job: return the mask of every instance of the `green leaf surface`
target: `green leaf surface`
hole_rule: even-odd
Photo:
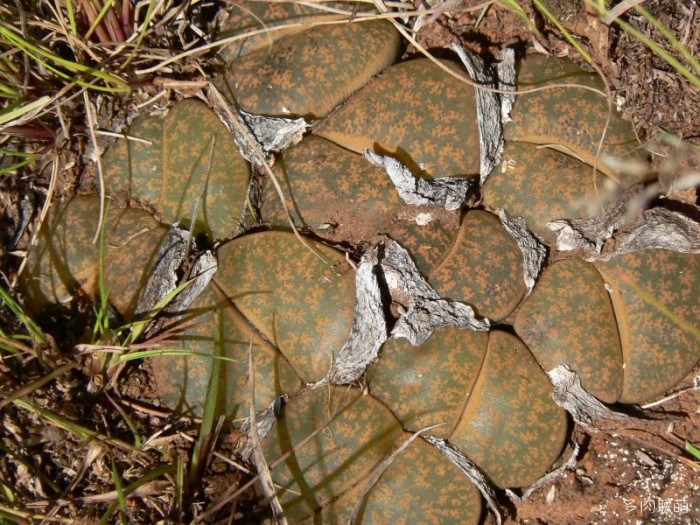
[[[250,171],[249,165],[240,155],[230,133],[210,108],[195,99],[186,99],[173,106],[165,116],[144,115],[136,119],[129,130],[128,135],[148,142],[121,138],[109,148],[103,157],[106,185],[111,195],[128,197],[152,206],[160,220],[168,224],[182,221],[197,233],[203,232],[215,239],[222,239],[233,233],[244,206]]]

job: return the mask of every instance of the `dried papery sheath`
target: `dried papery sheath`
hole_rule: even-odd
[[[500,513],[500,506],[497,502],[494,490],[490,484],[475,464],[462,452],[445,440],[426,435],[425,434],[424,439],[439,450],[447,459],[461,470],[471,481],[481,493],[490,509],[493,513],[499,525],[502,523],[502,517]]]
[[[178,281],[177,271],[182,267],[187,253],[193,246],[188,244],[191,237],[190,232],[173,225],[160,246],[155,267],[146,285],[144,293],[140,299],[135,314],[137,318],[141,317],[153,308],[160,300],[177,287]]]
[[[272,154],[299,143],[309,126],[303,118],[291,119],[256,115],[243,111],[224,101],[222,97],[218,96],[210,88],[207,97],[211,107],[233,136],[242,156],[254,165],[261,165],[261,160],[256,152],[259,148],[266,155],[271,157]],[[257,145],[250,144],[248,137],[257,140]],[[241,129],[246,129],[250,133],[242,133]],[[231,118],[239,120],[232,123]],[[224,103],[228,107],[221,107]],[[271,158],[267,161],[271,162]]]
[[[563,220],[550,222],[547,227],[557,232],[557,249],[564,251],[578,249],[584,252],[583,257],[590,261],[600,260],[605,261],[617,255],[648,249],[666,249],[686,253],[700,253],[700,224],[687,216],[664,207],[657,207],[642,211],[639,197],[643,195],[639,187],[635,187],[624,193],[595,217],[567,221]]]
[[[252,114],[241,110],[239,110],[245,122],[249,127],[263,148],[265,152],[270,153],[279,152],[300,142],[309,126],[305,119],[301,118],[296,119],[272,117]],[[236,137],[238,143],[241,139],[240,137]]]
[[[570,413],[575,422],[579,424],[589,431],[596,432],[603,430],[604,423],[617,422],[631,422],[635,419],[622,413],[612,411],[583,388],[579,376],[566,365],[559,365],[547,373],[554,387],[552,398],[556,404]]]
[[[433,179],[425,179],[415,176],[407,167],[397,160],[389,156],[380,155],[366,149],[364,153],[365,158],[373,165],[385,171],[394,184],[401,198],[409,205],[443,207],[450,212],[459,209],[466,199],[468,192],[475,187],[475,181],[467,178],[453,177],[448,177]]]
[[[372,249],[364,255],[358,266],[356,274],[356,299],[353,324],[350,335],[338,355],[328,376],[329,381],[334,384],[345,384],[357,381],[364,372],[366,368],[377,356],[380,348],[387,338],[387,327],[381,294],[375,270],[378,263],[376,249]]]
[[[541,270],[546,254],[546,249],[529,231],[523,217],[509,217],[504,210],[500,209],[498,212],[499,219],[505,228],[518,245],[523,255],[523,264],[524,280],[527,287],[527,293],[529,294],[535,286],[536,280]]]
[[[261,411],[256,411],[256,426],[260,440],[263,440],[271,430],[277,419],[279,412],[279,404],[286,401],[286,396],[281,396],[280,398],[276,398],[268,407]],[[253,448],[250,436],[251,432],[251,422],[250,418],[246,418],[237,422],[238,430],[247,437],[243,448],[240,454],[244,461],[248,461],[253,452]]]
[[[442,299],[420,274],[407,251],[396,242],[389,238],[383,245],[383,255],[380,261],[381,272],[390,294],[396,302],[404,305],[406,311],[396,323],[392,331],[393,337],[406,339],[414,345],[419,346],[437,329],[445,327],[454,327],[479,331],[488,331],[491,323],[486,319],[477,319],[472,308],[467,305]]]
[[[497,66],[497,73],[499,84],[499,89],[503,91],[515,91],[515,54],[513,48],[507,48],[502,53],[501,60]],[[501,111],[502,124],[511,121],[510,115],[515,99],[515,95],[509,95],[500,93]]]
[[[592,259],[599,260],[608,260],[615,255],[647,249],[666,249],[686,253],[700,253],[700,224],[686,216],[674,211],[665,208],[657,207],[643,212],[637,221],[625,227],[623,231],[616,234],[605,247],[611,246],[611,250],[604,249],[602,253]]]
[[[442,299],[420,274],[406,250],[393,240],[387,240],[383,246],[383,256],[380,262],[382,273],[390,294],[398,302],[404,304],[406,311],[397,322],[392,331],[394,337],[408,339],[412,344],[417,346],[423,343],[436,329],[450,326],[479,331],[487,331],[491,325],[487,319],[478,320],[470,306]]]
[[[500,161],[504,147],[503,127],[501,120],[501,99],[497,93],[475,87],[476,95],[477,116],[480,136],[480,177],[482,185],[493,169]],[[458,44],[453,44],[449,47],[457,53],[475,83],[489,88],[498,89],[500,84],[495,71],[491,68],[486,66],[479,57],[470,53],[462,46]]]
[[[406,310],[393,327],[391,336],[407,339],[416,346],[421,344],[438,328],[451,326],[480,331],[487,331],[491,325],[487,319],[477,319],[472,308],[460,303],[443,300],[421,276],[406,250],[393,240],[387,239],[376,245],[363,256],[356,273],[356,303],[353,324],[349,338],[340,351],[328,375],[328,380],[335,385],[356,382],[365,371],[366,367],[377,357],[380,347],[388,339],[385,301],[390,300],[403,306]]]
[[[177,226],[173,226],[164,240],[159,250],[157,262],[146,286],[144,294],[140,300],[136,312],[136,318],[142,317],[150,311],[182,282],[192,280],[190,284],[177,294],[162,310],[160,318],[167,318],[171,320],[185,312],[213,278],[217,268],[217,260],[211,252],[207,251],[199,255],[181,278],[188,254],[196,252],[197,248],[190,232]],[[160,323],[157,319],[150,323],[144,333],[148,335],[157,329]]]
[[[556,247],[561,251],[582,250],[588,255],[592,256],[600,252],[606,240],[610,238],[615,230],[625,221],[629,214],[629,203],[640,193],[640,187],[633,187],[623,193],[613,202],[604,207],[600,214],[590,217],[572,220],[559,220],[548,223],[546,227],[557,233]]]
[[[164,309],[164,312],[176,315],[180,315],[186,312],[191,305],[209,283],[216,272],[218,265],[217,259],[211,251],[205,251],[197,257],[191,269],[187,275],[186,280],[191,280],[190,284],[175,297],[171,304]]]

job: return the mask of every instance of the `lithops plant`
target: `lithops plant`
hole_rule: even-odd
[[[700,261],[697,256],[664,250],[646,250],[614,257],[609,261],[592,264],[575,259],[557,262],[546,269],[538,286],[519,312],[514,327],[547,370],[565,362],[578,372],[586,389],[605,402],[639,403],[653,399],[672,387],[689,373],[700,357],[700,339],[697,328],[700,305],[697,298]]]
[[[241,157],[229,132],[213,111],[202,102],[187,98],[161,114],[139,116],[130,127],[128,132],[131,138],[118,140],[106,152],[103,159],[106,186],[109,194],[137,201],[150,207],[159,219],[167,224],[179,222],[189,225],[194,232],[207,234],[213,239],[223,239],[233,234],[243,211],[250,172],[249,164]]]
[[[520,248],[489,210],[452,211],[453,226],[426,209],[410,216],[385,182],[375,182],[382,174],[360,156],[365,148],[400,159],[418,178],[473,177],[480,170],[474,89],[423,58],[390,67],[315,127],[313,134],[278,157],[277,168],[295,219],[319,236],[344,218],[336,214],[338,199],[353,201],[368,208],[362,215],[369,223],[352,249],[362,249],[381,233],[404,244],[439,297],[472,304],[478,315],[502,324],[515,319],[514,327],[498,326],[487,333],[442,327],[418,348],[390,337],[358,387],[331,385],[331,374],[352,334],[361,338],[365,326],[357,325],[356,276],[342,251],[308,238],[303,242],[286,230],[278,208],[270,202],[262,203],[263,220],[268,216],[274,231],[250,231],[218,246],[218,275],[184,316],[200,323],[182,336],[182,346],[194,354],[150,361],[165,401],[178,410],[197,414],[213,382],[223,386],[220,409],[232,418],[242,416],[249,386],[247,343],[253,342],[252,355],[259,395],[255,409],[262,410],[283,395],[287,402],[261,444],[267,460],[285,457],[271,475],[290,522],[345,522],[358,516],[362,522],[398,521],[419,513],[452,523],[477,523],[482,515],[481,497],[433,442],[440,440],[472,460],[492,484],[504,488],[530,485],[554,464],[567,438],[567,417],[551,398],[552,390],[545,371],[565,362],[579,373],[586,388],[605,402],[637,402],[672,386],[698,359],[698,256],[648,250],[592,264],[574,258],[551,264],[528,299]],[[235,106],[267,115],[293,114],[322,117],[395,58],[399,44],[393,28],[385,21],[306,30],[230,61],[218,82]],[[602,176],[623,188],[637,181],[617,172],[607,158],[597,158],[600,120],[573,123],[567,116],[560,132],[530,114],[549,104],[563,115],[585,102],[599,118],[608,108],[597,93],[553,90],[520,97],[507,133],[513,147],[535,156],[535,147],[527,142],[556,142],[566,153],[546,151],[546,165],[555,167],[556,183],[568,191],[582,167],[589,170],[597,163]],[[511,179],[507,167],[485,189],[487,206],[519,214],[536,230],[545,221],[577,215],[567,203],[591,196],[587,181],[569,192],[560,191],[561,203],[535,200],[538,211],[528,216],[528,201],[505,201],[507,194],[528,185]],[[376,330],[381,338],[401,321],[413,298],[392,295],[396,288],[379,261],[370,270],[378,299],[368,307],[385,322]],[[620,156],[634,150],[628,125],[615,120],[603,151]],[[337,75],[315,60],[321,58],[344,70],[370,73],[328,88],[324,78]],[[560,77],[597,87],[594,79],[570,64],[553,61]],[[183,215],[181,196],[168,200],[160,214],[175,220]],[[384,40],[375,57],[360,53],[357,64],[345,52]],[[527,68],[520,69],[522,83],[548,82],[528,75]],[[655,349],[651,357],[631,352],[638,347]],[[157,190],[142,199],[157,208]],[[216,238],[227,226],[207,226]],[[203,353],[230,359],[217,364]],[[253,73],[262,68],[265,89]],[[446,60],[440,64],[454,72],[459,68]],[[381,246],[367,253],[381,260]],[[163,121],[142,126],[163,129]],[[232,194],[242,206],[242,192]]]
[[[150,214],[142,210],[120,208],[108,201],[103,228],[103,240],[99,241],[98,230],[100,226],[101,207],[99,198],[77,197],[65,203],[54,207],[39,235],[38,246],[32,250],[28,261],[27,276],[23,282],[28,301],[37,312],[55,304],[65,304],[77,299],[91,301],[99,298],[100,252],[100,243],[103,248],[103,261],[105,283],[111,303],[126,321],[131,320],[135,314],[141,292],[145,287],[156,261],[159,247],[166,235],[168,229],[156,221]]]
[[[600,92],[604,86],[598,76],[583,71],[570,61],[535,55],[521,62],[517,78],[519,89],[550,88],[517,96],[510,122],[505,125],[506,145],[501,165],[491,173],[483,188],[483,204],[492,209],[503,208],[510,214],[524,217],[530,229],[548,243],[554,243],[557,235],[546,225],[553,220],[581,218],[596,215],[623,190],[644,180],[646,170],[624,168],[624,162],[644,163],[648,154],[639,144],[631,124],[623,120],[614,109],[609,116],[607,102]],[[555,84],[580,87],[560,87],[552,89]]]
[[[303,32],[285,36],[278,40],[271,49],[261,48],[229,62],[224,73],[217,82],[222,92],[229,94],[233,102],[240,108],[251,113],[281,116],[289,115],[319,118],[324,116],[377,73],[397,59],[400,46],[399,34],[390,22],[380,20],[357,24],[345,24],[313,27]]]

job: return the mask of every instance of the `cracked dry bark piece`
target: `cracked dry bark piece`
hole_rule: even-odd
[[[475,180],[457,177],[442,177],[430,179],[425,179],[414,176],[408,168],[399,161],[389,156],[379,155],[366,148],[363,156],[373,165],[384,170],[391,180],[403,201],[407,204],[417,206],[443,207],[449,211],[459,210],[466,200],[468,193],[476,187]]]
[[[388,239],[378,244],[363,257],[356,275],[356,285],[357,297],[352,331],[339,353],[328,376],[331,383],[338,384],[352,383],[360,379],[368,365],[376,358],[380,347],[388,337],[385,301],[390,298],[394,303],[401,304],[405,310],[396,322],[390,335],[395,338],[404,338],[414,345],[420,345],[437,329],[448,326],[454,326],[477,331],[488,331],[489,323],[487,319],[480,320],[476,318],[472,309],[466,305],[443,300],[420,275],[407,252],[397,242]]]

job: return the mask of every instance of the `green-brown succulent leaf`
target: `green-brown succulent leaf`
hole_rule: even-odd
[[[162,221],[171,224],[182,221],[194,233],[204,232],[214,239],[224,239],[235,230],[244,207],[250,172],[249,165],[240,155],[230,133],[213,111],[201,102],[193,99],[186,99],[176,104],[163,116],[144,115],[136,119],[129,130],[129,135],[141,140],[126,139],[117,141],[106,151],[103,160],[106,186],[110,195],[123,195],[151,206]]]

